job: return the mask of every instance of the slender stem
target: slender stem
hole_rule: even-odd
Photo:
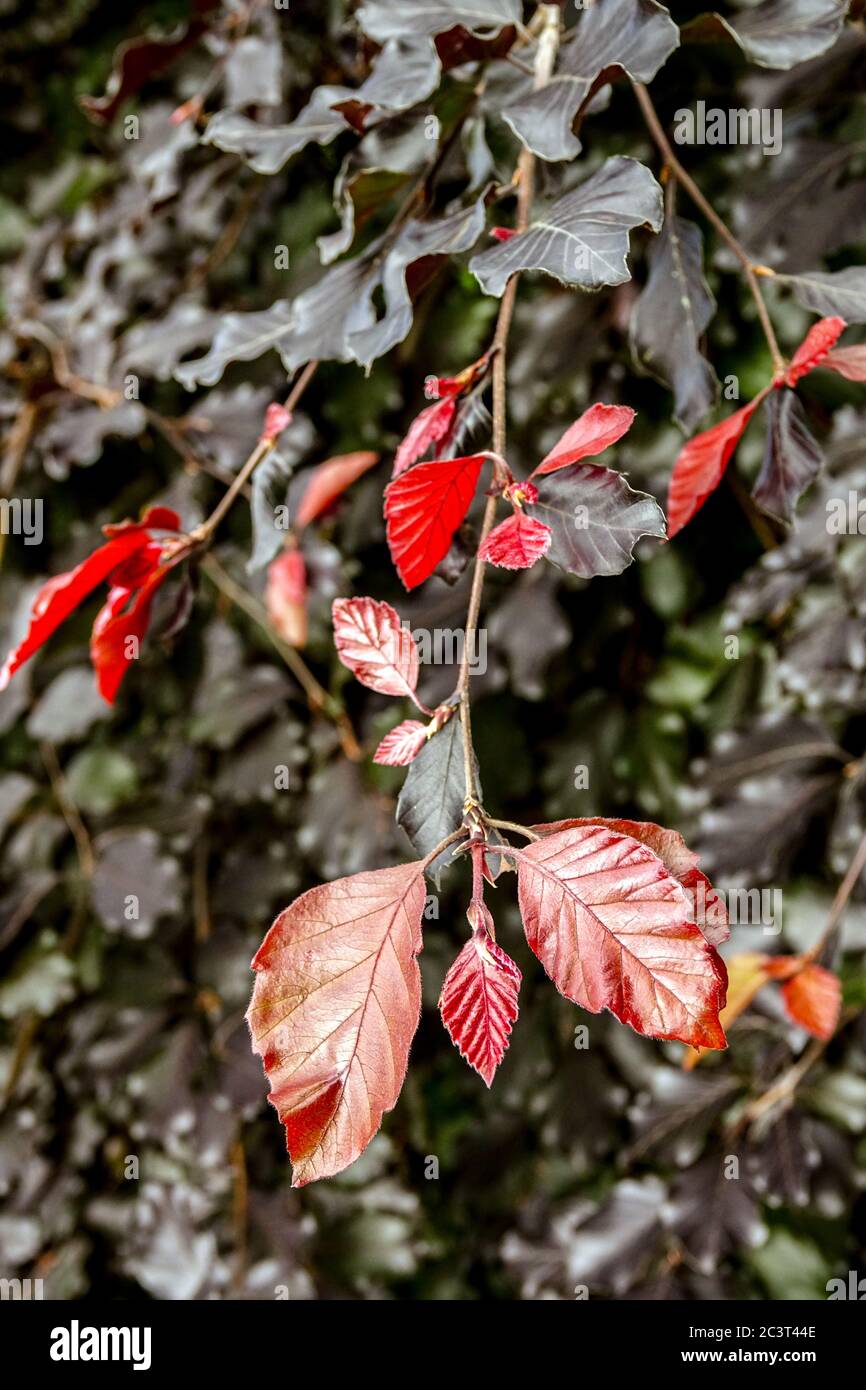
[[[497,829],[507,831],[518,834],[530,841],[537,841],[540,837],[534,832],[526,827],[510,821],[485,817],[485,823]]]
[[[209,540],[260,463],[276,446],[276,440],[260,440],[211,514],[192,535],[199,544],[204,544]],[[294,411],[318,367],[318,361],[310,361],[302,370],[283,404],[286,411],[290,414]]]
[[[813,1039],[802,1055],[780,1079],[764,1092],[752,1100],[745,1108],[736,1126],[738,1132],[753,1124],[774,1107],[785,1102],[790,1102],[800,1082],[819,1059],[827,1046],[827,1039]]]
[[[650,134],[658,147],[669,170],[704,214],[715,230],[739,261],[755,302],[760,322],[772,356],[775,375],[783,374],[787,365],[781,351],[760,288],[752,260],[678,159],[664,130],[646,86],[634,80],[632,85]]]
[[[363,755],[361,748],[348,715],[318,681],[298,651],[281,640],[273,630],[262,607],[252,595],[232,578],[212,554],[203,559],[201,569],[219,591],[261,628],[287,665],[306,694],[311,709],[324,715],[336,725],[344,753],[353,761],[360,761]]]
[[[818,940],[805,955],[806,961],[815,961],[821,955],[837,926],[853,891],[866,866],[866,833],[864,833],[832,902],[825,927]]]
[[[431,863],[446,849],[457,840],[463,838],[466,834],[466,828],[462,826],[445,837],[424,859],[419,867],[422,872],[426,872],[427,867]]]
[[[760,511],[754,502],[736,467],[732,466],[726,469],[725,480],[751,527],[756,537],[765,551],[770,551],[778,547],[780,541],[767,517]]]
[[[40,744],[40,752],[47,771],[54,795],[67,826],[75,842],[82,879],[86,881],[91,880],[95,867],[95,858],[91,838],[77,807],[70,794],[66,780],[60,765],[54,745],[46,741]]]
[[[464,650],[457,686],[463,742],[466,801],[471,804],[477,800],[477,791],[471,729],[470,680],[470,657],[478,624],[486,563],[476,556],[464,638]],[[507,412],[507,344],[517,295],[518,275],[514,273],[507,283],[500,306],[492,346],[493,452],[500,457],[505,456]],[[545,86],[552,75],[558,49],[561,17],[558,5],[539,5],[536,15],[540,31],[535,63],[535,89]],[[529,223],[535,180],[535,156],[525,147],[519,158],[516,175],[518,194],[516,232],[525,231]],[[479,541],[479,551],[491,530],[495,517],[497,498],[488,497],[484,510]]]

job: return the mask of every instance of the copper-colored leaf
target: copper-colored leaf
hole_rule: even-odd
[[[730,935],[726,908],[723,900],[699,868],[699,856],[690,850],[679,833],[651,822],[640,822],[620,818],[591,817],[571,819],[531,826],[536,835],[546,836],[571,827],[598,825],[607,827],[616,833],[630,836],[645,845],[657,855],[665,867],[684,888],[693,909],[693,920],[710,944],[717,947],[729,939]]]
[[[781,992],[786,1010],[792,1021],[816,1037],[825,1040],[831,1038],[837,1026],[841,1007],[841,985],[837,976],[823,967],[810,962],[782,985]]]
[[[444,1025],[459,1052],[489,1087],[507,1048],[512,1026],[518,1015],[518,994],[522,976],[518,967],[501,948],[482,924],[476,929],[451,966],[443,984],[439,1004]]]
[[[300,530],[325,511],[359,478],[379,461],[379,454],[371,451],[359,451],[345,455],[337,456],[317,466],[312,472],[294,519],[295,530]]]
[[[410,630],[402,625],[398,614],[389,604],[366,597],[352,599],[336,599],[332,606],[335,645],[341,661],[355,676],[360,683],[382,694],[413,698],[418,679],[419,657],[417,646]]]
[[[254,1050],[261,1055],[271,1088],[270,1098],[284,1125],[295,1187],[340,1172],[362,1153],[399,1096],[420,1011],[420,973],[416,958],[422,946],[421,921],[426,893],[422,862],[362,873],[308,890],[276,919],[251,965],[258,972],[248,1015]]]
[[[665,868],[656,854],[630,836],[617,834],[605,826],[574,827],[543,838],[516,853],[521,911],[528,942],[562,994],[594,1013],[606,1008],[644,1035],[718,1048],[727,1046],[718,1015],[725,1001],[726,975],[721,959],[691,920],[691,909],[683,887]]]

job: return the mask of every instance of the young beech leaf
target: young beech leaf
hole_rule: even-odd
[[[631,563],[636,542],[642,535],[665,539],[664,516],[654,498],[631,488],[621,474],[602,465],[574,463],[542,477],[536,474],[538,494],[537,502],[526,504],[526,513],[549,527],[553,535],[546,557],[560,568],[584,578],[619,574]]]
[[[620,439],[630,428],[635,418],[635,411],[629,407],[598,403],[590,407],[572,424],[533,472],[532,477],[547,474],[588,457],[595,457]]]
[[[392,475],[393,479],[399,476],[414,463],[434,444],[440,443],[449,434],[457,408],[456,397],[448,396],[427,407],[417,416],[396,452]]]
[[[402,625],[398,614],[389,604],[366,597],[351,599],[335,599],[332,606],[335,645],[341,662],[352,672],[360,683],[382,694],[413,698],[418,679],[419,657],[417,646],[410,630]]]
[[[808,963],[781,986],[783,1003],[791,1020],[817,1038],[826,1040],[832,1037],[838,1023],[841,1006],[841,983],[836,975],[817,964]]]
[[[593,1013],[605,1008],[643,1035],[717,1048],[727,1046],[718,1015],[725,1002],[726,974],[722,960],[694,923],[686,892],[651,850],[631,837],[616,833],[605,826],[573,827],[538,840],[516,854],[520,908],[528,943],[562,994]]]
[[[385,736],[377,747],[373,760],[377,764],[389,766],[405,766],[411,763],[424,746],[427,735],[427,726],[417,720],[409,719],[398,725]]]
[[[866,382],[866,344],[859,344],[835,349],[829,352],[820,365],[830,369],[847,379],[854,382]]]
[[[416,851],[424,857],[461,824],[466,790],[460,720],[455,714],[444,728],[430,738],[411,764],[397,802],[396,819],[409,838]],[[449,848],[429,865],[428,872],[438,882],[442,869],[452,861],[453,850]]]
[[[811,327],[806,337],[791,359],[785,375],[786,384],[792,387],[803,377],[808,374],[823,362],[846,326],[846,321],[842,317],[834,316],[821,319]]]
[[[679,833],[651,822],[640,822],[618,818],[592,817],[570,819],[531,827],[536,834],[544,836],[575,827],[590,826],[606,827],[618,834],[627,835],[648,847],[661,861],[663,865],[684,888],[693,909],[692,919],[712,946],[717,947],[730,938],[727,912],[723,900],[712,887],[707,878],[699,869],[699,856],[690,850]]]
[[[285,549],[269,566],[265,594],[265,603],[269,619],[277,634],[291,647],[300,648],[306,645],[308,628],[307,613],[308,590],[306,568],[303,556],[299,549]]]
[[[335,457],[317,466],[311,473],[294,519],[295,530],[300,530],[325,511],[359,478],[379,461],[379,454],[371,451],[360,451]]]
[[[461,1055],[489,1086],[508,1046],[511,1029],[518,1015],[518,996],[522,975],[518,967],[495,941],[485,925],[480,924],[451,966],[444,981],[439,1002],[443,1024]]]
[[[802,405],[793,390],[783,389],[773,393],[767,404],[767,430],[763,463],[752,493],[753,498],[763,511],[788,524],[793,522],[797,502],[819,473],[823,464],[823,452],[810,431]]]
[[[486,455],[481,454],[419,464],[392,481],[386,489],[384,510],[388,543],[392,559],[406,588],[410,590],[422,584],[448,552],[453,535],[464,519],[474,496]]]
[[[513,515],[500,523],[491,531],[479,550],[478,558],[504,568],[513,570],[530,568],[546,553],[551,543],[552,533],[548,526],[517,509]]]
[[[421,925],[426,889],[422,865],[418,863],[361,873],[307,891],[277,918],[251,964],[257,975],[247,1018],[255,1051],[261,1056],[271,1089],[270,1099],[286,1129],[287,1148],[293,1164],[293,1187],[340,1172],[361,1154],[379,1128],[384,1113],[395,1106],[406,1073],[409,1050],[420,1015],[420,974],[416,958],[422,947]]]
[[[668,503],[668,537],[672,538],[688,523],[720,483],[728,463],[753,414],[767,393],[767,389],[723,421],[689,440],[681,451],[675,463],[669,484]]]

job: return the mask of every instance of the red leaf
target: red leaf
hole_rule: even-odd
[[[366,597],[351,599],[336,599],[332,606],[335,645],[341,662],[352,672],[360,683],[382,694],[413,698],[418,679],[419,657],[416,643],[409,629],[402,626],[399,616],[389,604]]]
[[[479,549],[478,558],[504,568],[515,570],[530,568],[545,554],[551,544],[552,532],[547,525],[517,509],[512,515],[493,529]]]
[[[405,587],[410,590],[423,582],[433,571],[448,551],[454,533],[462,522],[471,504],[486,455],[481,454],[419,464],[390,483],[385,492],[385,513],[388,542],[392,558]]]
[[[383,738],[374,755],[373,761],[377,764],[391,766],[406,766],[412,762],[426,742],[427,734],[427,726],[416,720],[409,719],[398,725]]]
[[[5,689],[12,676],[48,639],[98,585],[108,579],[112,572],[134,553],[148,545],[150,538],[142,523],[126,523],[105,530],[112,538],[96,550],[72,571],[54,577],[43,585],[34,599],[28,631],[16,649],[10,653],[0,673],[0,690]]]
[[[371,451],[359,451],[333,458],[317,466],[313,471],[299,505],[295,519],[295,529],[300,530],[329,508],[352,484],[379,461],[379,454]]]
[[[720,483],[728,463],[753,414],[771,388],[767,388],[755,398],[719,424],[693,437],[682,449],[676,461],[669,484],[668,503],[668,538],[670,539],[688,523]]]
[[[518,994],[522,976],[518,967],[499,946],[484,926],[480,924],[450,967],[443,984],[439,1005],[444,1025],[460,1054],[490,1087],[496,1071],[508,1046],[512,1026],[518,1015]]]
[[[449,395],[427,407],[417,416],[396,453],[392,475],[395,479],[419,459],[434,444],[441,442],[449,433],[457,408],[455,395]]]
[[[517,862],[520,905],[527,941],[562,994],[594,1013],[606,1008],[641,1034],[715,1048],[727,1046],[718,1015],[725,1002],[726,974],[721,959],[691,920],[691,911],[684,889],[646,845],[602,826],[575,827],[547,836],[512,854]]]
[[[278,635],[291,647],[302,648],[307,642],[307,588],[305,563],[300,550],[287,548],[269,565],[265,593],[265,603],[270,621]]]
[[[691,918],[711,945],[717,947],[730,938],[726,907],[722,899],[699,868],[699,856],[690,850],[679,833],[651,822],[640,822],[617,818],[592,817],[570,819],[530,827],[537,835],[544,836],[574,827],[587,826],[604,826],[618,834],[627,835],[645,845],[661,860],[663,865],[684,888],[693,911]]]
[[[797,350],[791,360],[784,378],[786,384],[792,387],[802,378],[823,362],[847,325],[844,319],[835,316],[821,319],[812,326],[803,342]]]
[[[815,963],[809,963],[782,986],[781,991],[786,1010],[792,1021],[816,1037],[825,1040],[831,1038],[837,1026],[841,1007],[841,984],[836,975]]]
[[[399,1096],[420,1011],[420,974],[416,957],[422,947],[421,922],[426,890],[421,861],[403,866],[361,873],[307,891],[276,919],[251,965],[258,973],[247,1017],[255,1050],[262,1058],[271,1088],[270,1098],[284,1124],[295,1187],[340,1172],[362,1153]]]
[[[542,461],[531,476],[546,474],[585,458],[598,455],[618,440],[630,429],[635,417],[635,411],[628,407],[599,403],[590,407],[566,431],[555,446]]]
[[[829,352],[820,365],[836,372],[847,379],[854,382],[866,382],[866,344],[862,344],[839,348]]]
[[[137,658],[150,621],[153,600],[157,590],[170,573],[170,566],[159,567],[159,547],[156,547],[154,563],[146,579],[133,585],[115,584],[94,623],[90,643],[90,657],[96,676],[99,693],[110,704],[114,703],[120,686],[131,662]]]

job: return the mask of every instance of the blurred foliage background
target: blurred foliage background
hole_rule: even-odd
[[[653,1043],[559,998],[524,944],[509,876],[491,896],[501,940],[524,972],[520,1019],[491,1093],[452,1049],[435,1009],[442,978],[465,935],[466,866],[445,875],[421,960],[426,1003],[402,1099],[363,1158],[339,1178],[293,1192],[283,1139],[243,1018],[251,986],[250,959],[277,910],[322,879],[392,862],[409,848],[392,815],[402,772],[372,766],[369,752],[393,721],[394,704],[351,683],[333,654],[328,607],[338,593],[389,599],[415,627],[460,627],[468,583],[434,580],[406,601],[385,550],[380,499],[394,448],[422,403],[425,374],[458,370],[487,348],[497,307],[458,264],[421,292],[410,337],[371,371],[325,363],[304,398],[297,457],[303,469],[339,452],[371,447],[383,459],[303,541],[311,583],[306,661],[347,710],[365,751],[347,759],[334,724],[312,709],[269,634],[260,578],[246,576],[250,509],[236,506],[215,547],[224,582],[200,575],[187,628],[168,642],[150,639],[113,710],[96,696],[85,650],[92,604],[0,695],[0,1084],[0,1274],[43,1277],[47,1298],[569,1299],[581,1283],[597,1298],[825,1298],[827,1280],[864,1267],[866,1140],[866,892],[857,884],[834,949],[846,995],[839,1033],[817,1050],[784,1016],[771,988],[734,1027],[729,1051],[684,1071],[682,1046]],[[208,513],[258,437],[265,404],[286,394],[277,356],[231,366],[220,385],[190,397],[170,376],[174,365],[206,344],[222,311],[264,307],[317,277],[316,238],[337,228],[331,186],[355,137],[309,148],[272,179],[197,141],[194,119],[172,127],[168,113],[203,90],[212,112],[227,81],[258,83],[257,69],[214,74],[219,44],[195,42],[121,105],[143,119],[140,142],[86,116],[78,98],[104,92],[119,42],[189,22],[183,0],[119,7],[95,0],[0,2],[1,174],[3,493],[44,499],[44,544],[4,538],[0,624],[6,651],[41,580],[81,560],[105,525],[156,499],[178,507],[188,528]],[[723,487],[673,546],[650,545],[621,577],[584,583],[552,569],[489,576],[484,604],[489,666],[475,682],[475,734],[488,810],[523,823],[597,813],[656,819],[684,831],[720,882],[783,890],[784,935],[739,926],[725,951],[806,949],[821,934],[835,890],[866,827],[863,537],[828,537],[825,503],[866,479],[863,390],[822,373],[802,388],[829,460],[790,537],[765,557],[732,489]],[[692,44],[675,53],[652,90],[664,122],[693,100],[784,108],[785,148],[775,161],[750,148],[690,148],[682,158],[755,254],[782,268],[860,264],[866,254],[866,45],[861,22],[826,55],[787,74],[750,67],[736,46]],[[525,275],[509,359],[510,460],[516,471],[533,464],[588,402],[625,400],[640,414],[615,463],[660,499],[681,440],[667,389],[634,370],[627,333],[650,238],[634,236],[631,284],[589,297]],[[317,82],[360,80],[368,55],[341,4],[294,0],[288,15],[260,6],[253,31],[277,56],[284,112],[294,113]],[[721,380],[736,373],[743,400],[771,374],[767,351],[736,265],[709,240],[707,274],[718,304],[706,350]],[[659,169],[627,84],[618,84],[585,133],[586,161],[626,152]],[[491,116],[454,153],[509,181],[515,139]],[[55,341],[64,343],[72,376],[109,386],[139,373],[143,400],[107,409],[58,378]],[[811,319],[790,297],[767,292],[782,346],[799,343]],[[430,667],[420,687],[430,705],[453,688],[454,669]],[[751,430],[738,454],[745,477],[760,465],[761,428]],[[445,120],[465,78],[458,68],[430,106]],[[752,1122],[739,1122],[781,1079],[781,1095]],[[722,1159],[740,1157],[741,1181],[719,1183]],[[541,194],[557,192],[560,170],[541,170]],[[290,247],[290,273],[274,268],[277,244]],[[138,894],[140,919],[126,922],[121,902]],[[275,766],[290,769],[290,790],[274,789]],[[171,438],[147,414],[183,424]],[[580,1023],[589,1023],[589,1049],[574,1046]],[[681,24],[700,7],[673,6]]]

